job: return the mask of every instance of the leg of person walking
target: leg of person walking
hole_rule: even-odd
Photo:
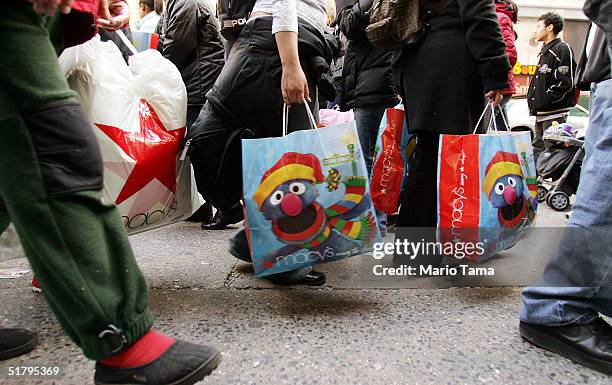
[[[356,108],[354,110],[355,120],[360,143],[364,157],[368,174],[371,175],[371,171],[373,164],[373,160],[378,132],[380,127],[380,123],[382,119],[387,107],[383,105],[373,105]],[[387,220],[386,214],[376,211],[379,227],[383,236],[386,234]]]
[[[437,212],[437,175],[438,153],[440,134],[422,131],[416,133],[417,139],[417,144],[412,162],[410,166],[406,184],[414,187],[406,189],[402,198],[396,233],[396,240],[413,242],[417,243],[422,240],[436,242]],[[441,255],[428,255],[420,254],[411,259],[410,256],[400,255],[396,253],[394,257],[394,265],[409,265],[417,267],[421,265],[429,265],[438,266],[442,257]]]
[[[0,222],[4,224],[10,219],[15,226],[32,269],[38,278],[48,303],[66,332],[88,358],[97,360],[95,382],[99,384],[131,383],[138,376],[156,380],[163,375],[171,383],[193,377],[193,383],[215,369],[220,355],[212,348],[190,344],[151,332],[153,318],[148,306],[148,287],[136,263],[120,216],[112,203],[101,201],[102,161],[92,126],[75,100],[57,63],[57,59],[42,17],[35,13],[30,3],[12,3],[4,7],[0,19],[0,64],[4,70],[0,75],[0,197],[6,210],[0,211]]]
[[[553,122],[562,123],[566,123],[566,118],[562,117],[553,119],[536,122],[534,135],[532,143],[533,148],[534,160],[537,165],[537,160],[541,153],[545,151],[545,144],[543,140],[543,134],[548,128],[552,126]]]
[[[591,95],[592,104],[590,120],[586,141],[586,156],[582,167],[581,180],[567,230],[564,234],[557,254],[549,261],[541,278],[534,285],[523,290],[520,315],[520,331],[523,338],[537,345],[565,356],[584,365],[612,375],[612,329],[598,314],[612,316],[612,252],[608,244],[612,234],[612,192],[609,188],[609,182],[612,178],[612,79],[594,85]]]

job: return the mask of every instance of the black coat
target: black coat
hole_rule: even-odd
[[[462,134],[471,133],[484,107],[484,91],[508,88],[507,76],[510,66],[493,2],[489,0],[429,0],[420,2],[425,21],[426,34],[419,41],[401,51],[395,63],[396,73],[399,77],[410,131],[424,131],[448,134]]]
[[[369,21],[369,16],[362,10],[358,2],[343,9],[338,13],[337,20],[340,31],[349,39],[348,46],[344,58],[342,77],[343,84],[340,105],[342,110],[371,105],[381,105],[392,106],[398,103],[399,99],[397,97],[398,92],[394,82],[393,74],[391,65],[392,53],[376,47],[371,44],[366,35],[365,30]]]
[[[605,33],[601,28],[598,28],[594,35],[591,50],[587,58],[587,45],[585,42],[577,68],[576,75],[576,81],[582,91],[590,91],[592,83],[596,83],[607,80],[611,78],[611,62],[608,50],[608,45]],[[593,24],[591,24],[587,36],[590,35]]]
[[[205,95],[212,87],[224,64],[224,50],[220,35],[218,22],[214,16],[214,12],[205,0],[170,0],[157,28],[160,38],[158,50],[178,68],[181,74],[187,90],[189,105],[203,105],[206,100]]]
[[[545,45],[542,49],[539,55],[539,61],[536,74],[531,78],[528,94],[528,103],[531,115],[546,115],[553,113],[564,111],[568,111],[574,104],[575,96],[575,82],[574,77],[576,69],[576,64],[572,50],[568,44],[557,38]]]

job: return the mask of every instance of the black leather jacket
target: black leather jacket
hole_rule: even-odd
[[[178,68],[181,74],[187,90],[189,105],[203,105],[206,100],[205,95],[213,85],[224,64],[224,50],[219,31],[219,26],[213,11],[205,0],[169,0],[165,11],[156,31],[160,36],[158,50]]]

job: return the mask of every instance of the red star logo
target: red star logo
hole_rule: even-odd
[[[181,141],[187,129],[181,128],[169,131],[165,128],[156,113],[147,101],[141,98],[139,116],[140,126],[139,130],[134,132],[128,132],[116,127],[100,124],[95,124],[130,157],[136,162],[115,202],[117,206],[138,192],[154,179],[158,180],[173,193],[176,191],[176,158]]]

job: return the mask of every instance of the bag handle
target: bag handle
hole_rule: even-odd
[[[126,45],[133,55],[135,55],[138,53],[137,49],[133,45],[122,31],[118,29],[115,32],[120,38],[125,45]]]
[[[288,127],[289,109],[291,105],[284,103],[283,106],[282,124],[283,128],[283,136],[287,136]],[[308,117],[313,129],[316,129],[317,127],[316,121],[305,99],[303,99],[303,104],[305,107]]]
[[[487,126],[487,130],[485,133],[489,132],[492,124],[495,132],[498,132],[497,122],[495,118],[495,108],[490,101],[488,102],[484,109],[484,110],[477,122],[473,133],[475,135],[483,119],[489,108],[491,111],[491,115],[489,123]],[[511,131],[508,123],[501,107],[498,105],[497,107],[499,110],[505,125],[506,131],[510,132]]]

